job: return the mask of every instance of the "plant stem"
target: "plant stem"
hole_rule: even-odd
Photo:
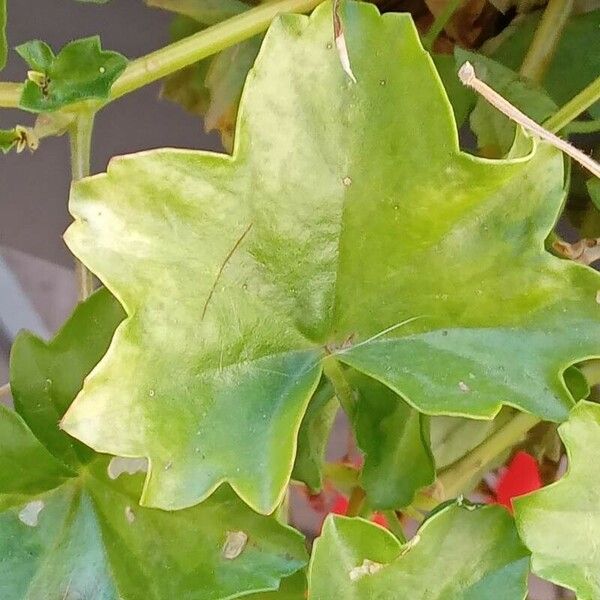
[[[559,42],[573,7],[573,0],[549,0],[520,69],[520,75],[536,83],[541,83],[554,56]]]
[[[469,491],[466,488],[475,474],[485,469],[490,465],[503,453],[522,440],[527,432],[541,421],[538,417],[525,413],[518,413],[503,427],[495,432],[478,446],[462,458],[441,472],[438,478],[445,499],[453,498],[462,493]]]
[[[382,512],[386,518],[388,525],[388,527],[391,532],[400,542],[405,543],[407,542],[405,535],[402,525],[395,510],[386,510]]]
[[[11,82],[0,82],[0,107],[9,108],[18,108],[22,90],[23,84]]]
[[[549,130],[556,133],[562,129],[600,99],[600,76],[597,78],[562,107],[551,117],[544,122],[544,127]]]
[[[582,121],[573,121],[567,124],[564,129],[566,134],[588,134],[595,133],[600,131],[600,119],[594,119],[596,120]]]
[[[316,7],[323,0],[278,0],[265,3],[147,55],[131,62],[112,87],[109,99],[113,100],[164,77],[194,63],[266,30],[274,18],[280,14],[290,12],[306,12]]]
[[[344,374],[343,370],[338,361],[332,356],[328,356],[323,361],[323,369],[324,373],[331,383],[337,398],[347,415],[351,418],[354,412],[356,403],[356,397]]]
[[[89,175],[90,167],[90,162],[91,140],[95,113],[91,111],[81,111],[76,117],[69,130],[70,137],[71,159],[71,167],[72,181],[75,182]],[[78,297],[81,302],[89,297],[94,291],[94,286],[93,277],[90,271],[77,259],[75,259],[75,273],[78,289]]]
[[[11,388],[10,383],[3,384],[5,385],[0,386],[0,398],[7,396],[11,394]]]
[[[358,516],[362,510],[365,502],[366,496],[364,489],[359,486],[355,486],[352,490],[349,500],[348,508],[345,515],[351,517]]]
[[[445,6],[443,10],[438,14],[426,35],[422,38],[422,42],[425,49],[431,51],[435,41],[439,35],[446,26],[454,14],[462,4],[464,0],[450,0]]]

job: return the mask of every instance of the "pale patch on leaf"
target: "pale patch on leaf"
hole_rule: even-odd
[[[110,479],[114,480],[124,473],[131,475],[138,473],[146,473],[148,470],[148,462],[147,458],[131,458],[115,456],[111,460],[107,468],[107,472]]]
[[[45,504],[42,500],[35,500],[30,502],[18,513],[18,517],[21,522],[31,527],[34,527],[38,525],[39,515],[44,508]]]
[[[361,565],[353,568],[349,572],[349,577],[351,581],[356,581],[367,575],[371,575],[377,572],[382,569],[384,565],[370,560],[368,559],[364,559]]]
[[[222,554],[225,559],[232,560],[238,557],[242,553],[246,546],[248,539],[248,535],[242,531],[228,532],[222,551]]]

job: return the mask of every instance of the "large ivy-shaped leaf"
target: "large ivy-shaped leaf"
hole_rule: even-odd
[[[403,545],[387,531],[362,519],[331,516],[326,520],[321,537],[315,542],[309,570],[309,600],[328,600],[335,598],[358,600],[373,598],[380,600],[412,600],[418,598],[433,600],[523,600],[527,590],[528,554],[519,539],[512,519],[505,510],[497,506],[484,508],[466,505],[451,504],[438,512],[426,521],[413,540]]]
[[[76,221],[64,236],[70,248],[116,294],[129,316],[62,422],[65,429],[99,451],[149,459],[151,465],[142,500],[147,505],[178,509],[201,501],[225,480],[255,509],[270,513],[280,502],[293,465],[297,432],[308,402],[320,378],[322,358],[338,359],[384,383],[422,412],[490,418],[506,403],[551,420],[564,420],[573,401],[560,374],[573,361],[600,353],[600,307],[596,301],[600,280],[596,272],[546,254],[543,243],[563,203],[563,156],[541,143],[523,158],[492,162],[461,153],[450,107],[429,56],[422,49],[410,16],[378,13],[373,5],[347,2],[341,10],[356,85],[344,73],[332,38],[331,3],[324,3],[309,17],[284,15],[273,24],[245,88],[233,156],[194,151],[164,149],[113,160],[107,171],[74,186],[70,207]]]
[[[111,86],[127,65],[127,59],[119,53],[101,50],[99,36],[95,36],[67,43],[56,56],[50,47],[44,42],[37,40],[28,42],[17,47],[17,51],[33,71],[25,83],[20,102],[22,108],[35,112],[50,112],[74,102],[90,99],[103,99],[108,97]]]
[[[600,596],[600,548],[597,542],[600,529],[600,466],[596,459],[600,451],[600,406],[587,402],[582,402],[574,408],[568,421],[559,427],[559,434],[567,449],[569,460],[569,472],[559,481],[541,490],[513,501],[518,528],[524,542],[532,552],[532,570],[539,576],[576,591],[579,600],[594,600]]]
[[[306,563],[302,537],[271,518],[258,515],[248,508],[225,486],[200,506],[175,513],[138,507],[143,475],[118,475],[133,466],[85,451],[57,429],[58,420],[78,389],[82,379],[102,355],[122,314],[117,302],[103,290],[79,307],[60,334],[48,345],[30,335],[22,335],[16,342],[11,361],[11,385],[19,414],[0,405],[0,597],[4,600],[40,600],[50,598],[92,598],[96,600],[124,600],[180,598],[213,600],[238,597],[253,591],[278,589],[280,578],[293,574]]]

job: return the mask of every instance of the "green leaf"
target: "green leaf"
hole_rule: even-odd
[[[283,16],[274,22],[245,88],[234,155],[164,149],[112,160],[107,172],[74,185],[70,209],[76,220],[64,236],[71,250],[117,295],[128,315],[106,354],[63,419],[65,430],[101,452],[149,458],[151,463],[142,503],[170,509],[194,505],[226,480],[257,511],[269,513],[280,503],[293,466],[297,434],[307,405],[321,377],[321,360],[329,354],[386,384],[411,405],[424,413],[492,418],[505,403],[550,420],[565,420],[573,401],[560,375],[570,363],[600,354],[600,307],[596,301],[600,278],[592,270],[546,253],[543,244],[561,209],[564,195],[563,157],[541,142],[525,157],[493,162],[460,152],[452,112],[432,62],[422,48],[409,15],[379,14],[372,4],[347,2],[342,9],[346,40],[357,85],[347,79],[331,39],[331,3],[324,2],[311,17]]]
[[[12,148],[16,146],[20,139],[20,135],[16,128],[8,130],[0,130],[0,150],[5,154],[9,152]]]
[[[596,178],[591,178],[593,179],[588,180],[586,184],[588,192],[593,203],[600,211],[600,180]]]
[[[456,62],[453,56],[448,54],[433,54],[432,58],[450,101],[458,128],[465,122],[477,99],[475,93],[458,80]]]
[[[556,52],[542,83],[549,95],[559,106],[563,105],[593,81],[600,71],[600,37],[598,33],[600,26],[600,9],[588,13],[576,15],[570,18],[560,38]],[[538,24],[540,13],[523,16],[503,32],[500,42],[491,54],[494,59],[514,70],[518,70],[529,47]],[[596,102],[588,111],[595,118],[600,118],[600,102]]]
[[[558,108],[542,88],[520,78],[518,74],[497,62],[491,59],[478,54],[460,49],[455,49],[456,69],[466,61],[470,61],[473,65],[478,77],[484,81],[520,110],[540,124],[553,114]],[[515,123],[498,111],[484,99],[479,98],[470,116],[470,125],[477,138],[479,148],[485,149],[485,155],[498,156],[503,156],[507,154],[513,143],[517,127]]]
[[[416,492],[433,482],[435,478],[435,467],[429,444],[429,419],[412,408],[388,388],[373,379],[357,374],[352,383],[359,395],[352,421],[358,445],[365,455],[364,464],[361,475],[361,485],[365,489],[370,506],[376,509],[394,509],[410,505]]]
[[[325,454],[330,434],[339,406],[331,386],[327,380],[322,380],[308,406],[300,427],[298,435],[298,449],[291,477],[306,484],[313,494],[321,491],[323,482],[323,469],[325,461]]]
[[[300,571],[292,576],[282,580],[279,590],[272,592],[265,592],[251,595],[244,598],[247,600],[307,600],[306,589],[307,585],[305,572]]]
[[[15,340],[11,352],[11,387],[16,411],[20,414],[36,437],[56,456],[67,465],[74,466],[89,460],[95,455],[90,449],[59,430],[58,423],[83,384],[83,380],[106,352],[114,331],[125,315],[120,305],[107,291],[103,290],[78,306],[69,320],[52,341],[47,343],[26,331],[20,333]],[[89,326],[94,322],[99,323],[97,327]]]
[[[20,102],[20,107],[33,112],[50,112],[74,102],[91,99],[104,99],[108,97],[111,86],[127,65],[127,59],[119,53],[101,50],[99,36],[72,41],[63,48],[56,57],[50,47],[43,42],[37,40],[29,42],[17,47],[17,51],[34,72],[25,83]]]
[[[0,496],[4,494],[33,494],[54,488],[73,475],[72,471],[50,454],[33,434],[19,415],[0,403]]]
[[[328,516],[321,536],[315,543],[309,569],[309,597],[314,600],[377,598],[383,600],[411,600],[416,598],[466,600],[521,600],[525,598],[528,563],[527,551],[520,542],[511,517],[504,509],[497,506],[479,507],[452,504],[437,512],[425,522],[413,540],[403,545],[387,531],[362,519]]]
[[[521,537],[532,553],[532,570],[539,576],[575,591],[579,600],[594,600],[600,596],[600,550],[595,532],[600,526],[600,507],[597,500],[600,490],[600,466],[595,458],[600,451],[600,406],[589,402],[581,402],[574,408],[568,421],[559,427],[559,434],[566,447],[569,460],[569,470],[561,480],[543,489],[513,501],[517,524]]]
[[[7,13],[6,0],[0,0],[0,70],[3,69],[6,63],[8,47],[7,45],[6,30]]]
[[[301,569],[307,561],[302,537],[272,517],[263,517],[250,510],[224,485],[204,504],[175,514],[137,506],[144,476],[118,474],[125,469],[133,470],[130,462],[96,455],[70,470],[50,454],[16,413],[0,406],[0,595],[3,600],[21,600],[25,598],[93,598],[97,600],[137,600],[141,598],[207,600],[239,597],[248,593],[278,589],[280,580]],[[11,387],[22,405],[29,409],[37,405],[42,416],[28,413],[29,420],[44,433],[45,443],[63,455],[68,442],[58,443],[57,436],[66,434],[49,435],[50,415],[58,413],[70,390],[76,394],[84,363],[97,361],[121,316],[118,307],[106,291],[99,292],[79,308],[54,341],[46,345],[29,335],[18,340],[19,351],[11,357],[11,369],[20,375],[12,377]],[[43,384],[51,376],[56,395],[42,393]],[[77,356],[87,343],[83,358]]]

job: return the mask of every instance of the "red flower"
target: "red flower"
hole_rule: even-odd
[[[523,451],[519,451],[513,457],[507,467],[501,470],[494,490],[495,502],[504,506],[512,511],[512,499],[536,490],[542,487],[542,482],[537,461],[529,454]]]

